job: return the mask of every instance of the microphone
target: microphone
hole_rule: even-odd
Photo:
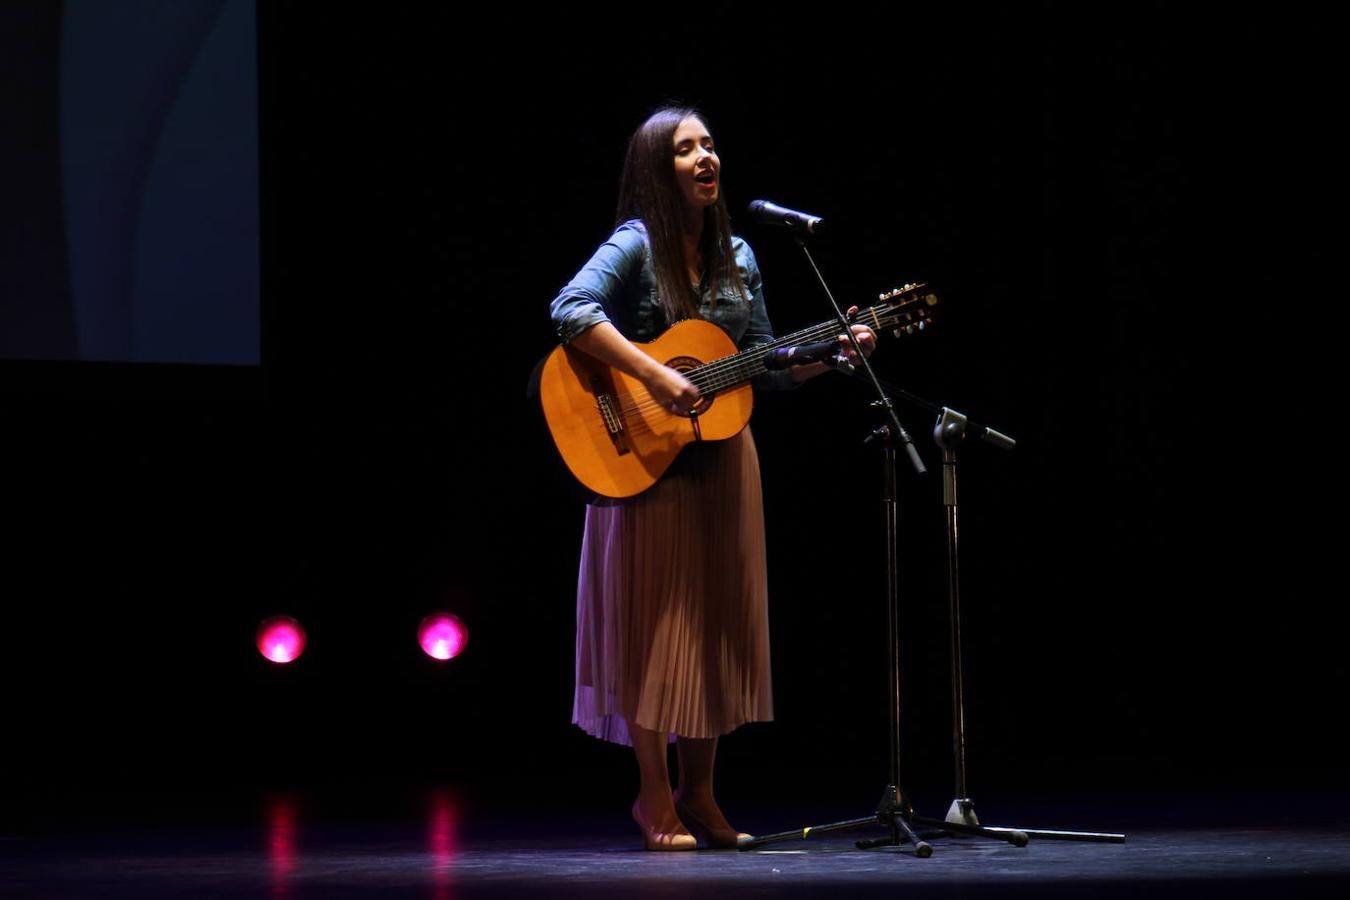
[[[999,449],[1010,450],[1015,449],[1016,443],[1014,439],[991,428],[971,422],[974,427],[972,436],[990,443]]]
[[[796,232],[818,233],[824,224],[820,217],[782,207],[765,200],[754,200],[749,205],[749,212],[755,220],[765,224],[789,229]]]
[[[943,407],[934,428],[934,440],[943,448],[953,447],[967,436],[986,441],[999,449],[1012,450],[1016,448],[1016,440],[996,430],[975,422],[957,411]]]
[[[779,348],[770,351],[763,357],[766,370],[781,370],[794,366],[823,361],[838,354],[841,346],[837,340],[827,340]]]

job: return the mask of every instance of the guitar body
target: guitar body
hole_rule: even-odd
[[[684,374],[700,389],[700,402],[687,414],[674,414],[654,401],[641,382],[565,345],[556,348],[538,369],[539,393],[547,425],[564,461],[576,479],[595,493],[612,498],[631,497],[651,487],[665,472],[683,448],[693,442],[725,440],[738,434],[747,424],[754,404],[750,380],[770,368],[768,357],[780,349],[818,342],[831,342],[842,332],[839,320],[829,320],[787,336],[739,351],[722,328],[702,320],[679,321],[651,343],[635,345],[655,360]],[[919,333],[930,323],[937,297],[922,284],[910,284],[880,296],[878,305],[850,312],[851,322],[869,325],[877,334],[890,327],[896,335]],[[773,368],[797,364],[775,357]]]
[[[690,414],[675,414],[654,402],[640,381],[563,344],[550,353],[540,374],[540,397],[549,430],[569,470],[583,484],[600,495],[616,498],[631,497],[654,485],[686,445],[701,440],[724,440],[736,435],[747,425],[753,406],[752,390],[748,382],[704,394]],[[672,326],[653,342],[635,345],[659,362],[682,372],[737,353],[734,343],[720,327],[702,320],[685,320]]]

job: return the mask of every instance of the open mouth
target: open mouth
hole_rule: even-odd
[[[704,171],[696,176],[695,179],[699,184],[710,186],[714,184],[716,179],[715,173],[711,171]]]

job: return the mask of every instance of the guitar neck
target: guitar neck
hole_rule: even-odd
[[[767,370],[764,360],[771,351],[784,347],[828,339],[840,334],[837,320],[829,320],[799,331],[747,349],[727,357],[709,362],[684,373],[698,388],[701,393],[709,393],[735,386],[751,379]]]
[[[785,347],[832,339],[840,333],[839,322],[832,319],[683,372],[705,395],[741,384],[766,371],[765,359],[772,351]],[[931,320],[934,307],[939,299],[923,284],[910,284],[879,296],[879,304],[853,314],[849,322],[866,324],[879,335],[890,327],[897,336],[921,331]]]

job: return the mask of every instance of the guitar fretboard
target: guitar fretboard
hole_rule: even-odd
[[[705,395],[743,383],[768,370],[764,362],[769,353],[780,348],[826,340],[841,334],[838,321],[830,320],[696,367],[683,373]],[[929,312],[926,307],[937,303],[934,295],[916,296],[925,285],[911,285],[894,292],[883,299],[906,298],[858,312],[852,322],[856,324],[865,324],[877,331],[900,320],[908,320],[909,328],[922,328],[928,320]]]

